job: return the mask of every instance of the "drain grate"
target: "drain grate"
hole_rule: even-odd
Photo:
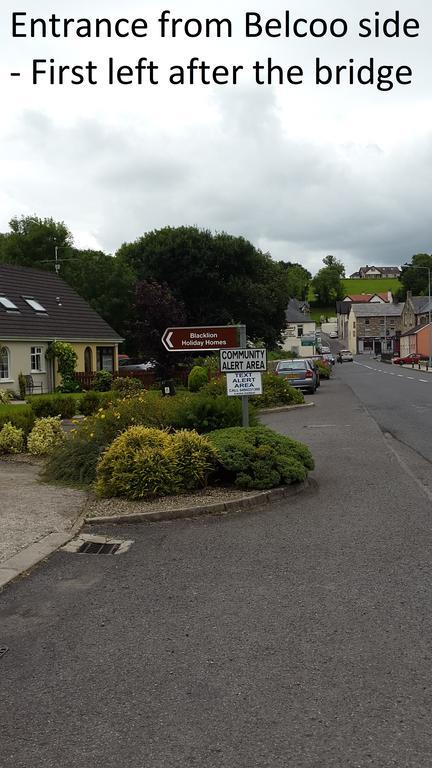
[[[7,653],[9,649],[7,646],[1,645],[0,646],[0,658]]]
[[[118,551],[120,547],[120,543],[103,543],[91,541],[86,541],[77,549],[78,553],[93,554],[100,554],[109,555],[114,554]]]

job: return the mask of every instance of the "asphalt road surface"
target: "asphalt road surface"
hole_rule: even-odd
[[[267,417],[268,424],[311,445],[317,462],[312,489],[283,504],[248,513],[143,526],[101,527],[99,531],[135,541],[127,553],[118,557],[57,553],[27,577],[8,586],[0,596],[0,641],[10,648],[1,659],[0,765],[4,768],[270,768],[424,768],[432,764],[432,608],[431,503],[412,475],[406,472],[354,390],[366,373],[358,366],[345,366],[314,395],[316,407]]]

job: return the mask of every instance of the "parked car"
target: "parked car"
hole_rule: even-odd
[[[331,331],[329,334],[329,338],[333,339],[337,339],[338,337],[338,332],[336,331]]]
[[[314,395],[317,387],[317,377],[313,366],[308,360],[304,359],[285,360],[279,361],[275,371],[276,375],[280,376],[288,380],[289,384],[294,387],[301,389],[305,389]]]
[[[319,387],[321,383],[320,378],[320,374],[319,369],[317,363],[318,359],[321,363],[323,359],[317,356],[314,356],[309,358],[305,358],[311,365],[313,368],[315,372],[317,381],[316,382],[317,389]]]
[[[353,356],[350,350],[340,350],[337,357],[338,362],[353,362]]]
[[[119,356],[119,368],[123,371],[127,371],[131,372],[138,371],[151,371],[157,369],[157,363],[151,360],[145,361],[138,359],[132,359],[130,358],[122,360],[121,361]]]
[[[420,354],[412,353],[404,357],[399,357],[393,358],[393,363],[398,365],[409,364],[413,364],[411,363],[418,364],[422,360],[428,360],[428,357]]]
[[[331,352],[330,347],[322,345],[320,351],[321,354],[331,354]]]
[[[335,365],[336,359],[335,361],[335,356],[331,353],[326,353],[322,356],[324,360],[325,361],[329,362],[331,366]]]

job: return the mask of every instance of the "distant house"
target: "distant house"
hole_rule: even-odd
[[[393,303],[393,297],[391,291],[383,293],[363,294],[352,294],[346,295],[343,299],[343,301],[354,303]]]
[[[316,343],[316,323],[311,319],[309,315],[299,310],[299,302],[295,299],[291,299],[286,312],[286,330],[284,336],[282,348],[285,351],[294,353],[300,357],[306,357],[314,352],[314,348]]]
[[[412,352],[423,354],[428,356],[432,347],[432,327],[429,323],[430,316],[432,315],[432,301],[429,302],[429,296],[412,296],[412,292],[408,291],[402,317],[401,354],[406,355]]]
[[[0,388],[18,391],[18,378],[20,373],[31,377],[38,392],[52,392],[60,382],[60,377],[52,361],[47,360],[46,353],[51,341],[64,341],[70,343],[78,355],[77,371],[89,373],[102,369],[113,371],[118,368],[118,345],[123,339],[68,285],[53,272],[8,265],[0,265]]]
[[[350,276],[351,279],[366,278],[370,279],[393,278],[400,278],[401,271],[399,267],[386,266],[380,267],[366,265]]]
[[[400,341],[402,322],[402,315],[404,304],[368,303],[352,304],[348,315],[347,326],[347,345],[353,354],[369,353],[373,354],[390,353],[398,354],[400,350]]]

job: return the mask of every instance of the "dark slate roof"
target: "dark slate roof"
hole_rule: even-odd
[[[312,323],[313,321],[310,316],[303,313],[298,309],[299,302],[295,299],[290,299],[286,312],[286,319],[287,323]]]
[[[420,314],[424,312],[429,312],[429,296],[411,296],[410,298],[412,303],[415,314]]]
[[[364,304],[352,304],[352,312],[358,317],[377,317],[384,316],[389,317],[396,316],[401,316],[404,305],[403,303],[396,304],[374,303],[368,303]]]
[[[74,290],[53,272],[9,265],[0,265],[0,297],[5,296],[18,308],[19,312],[6,310],[0,302],[0,337],[4,340],[18,338],[22,339],[88,341],[121,342],[121,338]],[[46,308],[46,313],[37,312],[26,303],[23,297],[32,298]]]
[[[336,303],[336,310],[338,315],[349,315],[353,306],[354,306],[352,302],[338,301]]]

